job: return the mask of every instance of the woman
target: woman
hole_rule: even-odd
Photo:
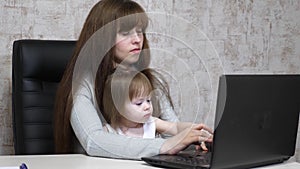
[[[102,127],[105,120],[101,113],[103,110],[103,99],[104,85],[107,78],[113,71],[116,67],[120,66],[126,69],[143,70],[148,67],[150,59],[149,49],[147,39],[144,32],[148,24],[148,18],[141,6],[134,2],[129,0],[102,0],[95,5],[89,13],[78,40],[74,54],[67,67],[57,92],[55,111],[55,142],[57,153],[67,153],[74,152],[74,148],[73,140],[74,134],[88,155],[120,158],[141,159],[139,157],[155,155],[161,153],[173,154],[178,152],[193,142],[204,141],[212,141],[212,139],[204,136],[206,132],[194,132],[194,130],[186,130],[171,138],[165,139],[161,138],[147,139],[130,138],[123,136],[105,132]],[[177,117],[173,110],[166,84],[160,76],[150,71],[144,72],[154,87],[163,92],[163,97],[159,99],[159,105],[154,112],[162,112],[156,116],[167,121],[178,121]],[[209,130],[204,125],[200,125],[200,129]]]

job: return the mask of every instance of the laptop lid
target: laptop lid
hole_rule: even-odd
[[[216,114],[214,140],[211,168],[246,168],[282,162],[294,154],[295,150],[297,132],[299,120],[300,104],[300,75],[223,75],[220,79]]]

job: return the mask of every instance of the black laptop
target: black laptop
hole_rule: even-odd
[[[215,122],[214,140],[209,152],[202,152],[194,150],[185,150],[175,155],[159,155],[151,157],[144,157],[141,159],[152,165],[161,167],[172,168],[196,169],[209,168],[215,169],[224,168],[248,168],[280,163],[288,159],[294,155],[296,142],[300,108],[300,75],[224,75],[220,77]]]

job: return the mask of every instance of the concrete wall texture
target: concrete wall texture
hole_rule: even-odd
[[[148,30],[154,30],[148,36],[154,55],[152,63],[153,67],[163,66],[164,69],[177,74],[176,78],[188,79],[191,75],[200,81],[196,83],[201,97],[196,103],[200,107],[197,111],[204,112],[210,111],[210,106],[206,106],[214,99],[212,92],[217,83],[216,78],[222,73],[300,73],[300,0],[294,0],[201,0],[136,0],[146,11],[155,14],[149,14],[152,19]],[[12,45],[14,40],[21,39],[52,39],[73,40],[77,39],[85,19],[90,9],[98,0],[1,0],[0,5],[0,122],[0,154],[14,154],[13,146],[11,98],[12,89],[11,85]],[[178,98],[190,98],[195,95],[192,89],[184,89],[182,94],[172,93],[176,108],[186,110],[183,112],[194,112],[193,105],[183,107],[187,99]],[[300,144],[298,133],[296,156],[292,158],[300,162]],[[176,79],[170,76],[171,91],[177,91]],[[189,120],[185,113],[179,113],[179,117],[183,120]],[[200,113],[199,120],[206,120],[208,114]],[[196,52],[201,59],[195,62],[193,58]],[[179,88],[193,88],[184,83]],[[183,63],[187,65],[182,68]],[[176,56],[174,60],[171,56]]]

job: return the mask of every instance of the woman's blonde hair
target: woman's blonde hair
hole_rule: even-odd
[[[152,93],[153,88],[149,80],[142,72],[134,71],[117,71],[108,77],[107,82],[106,80],[103,98],[103,102],[104,110],[103,115],[108,123],[114,128],[118,128],[119,121],[121,114],[120,112],[124,110],[125,103],[131,102],[135,98],[148,96]]]

